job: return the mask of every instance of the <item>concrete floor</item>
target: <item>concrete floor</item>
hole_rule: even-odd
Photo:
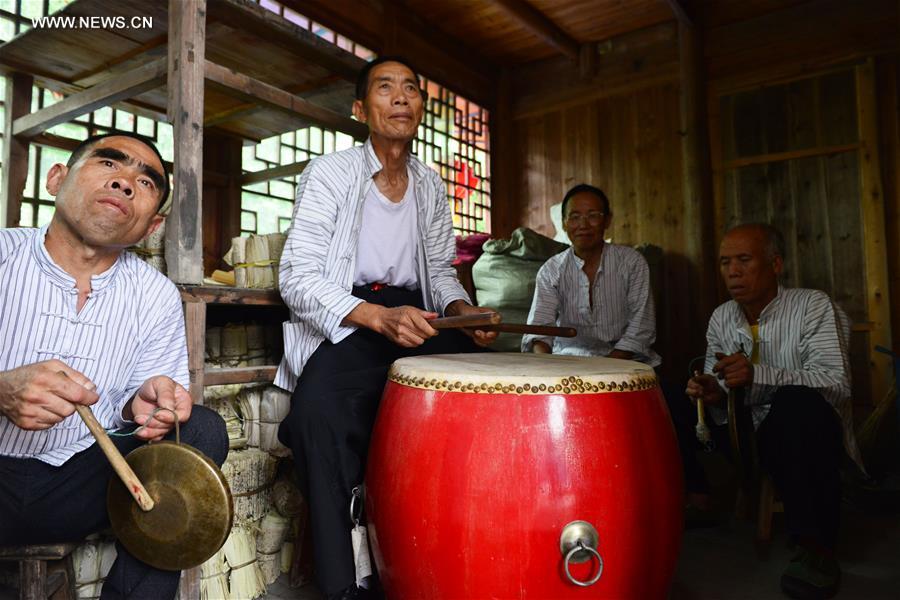
[[[754,544],[755,522],[726,518],[719,527],[686,531],[670,598],[676,600],[755,600],[784,598],[779,589],[779,578],[792,553],[788,547],[784,529],[783,515],[775,515],[774,539],[768,548],[768,555],[761,559]],[[843,570],[842,588],[838,598],[849,600],[900,600],[900,513],[889,514],[855,507],[846,502],[843,508],[841,537],[838,556]],[[287,584],[285,576],[269,588],[266,600],[321,600],[322,596],[313,585],[293,590]],[[15,600],[17,595],[10,589],[0,587],[0,600]]]

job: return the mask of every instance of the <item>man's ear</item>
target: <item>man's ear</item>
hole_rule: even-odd
[[[352,107],[352,113],[355,118],[359,121],[363,123],[367,123],[367,115],[364,104],[362,100],[354,100]]]
[[[68,167],[60,163],[57,163],[52,166],[48,172],[45,187],[48,192],[51,196],[56,197],[62,184],[66,177],[69,171]]]
[[[776,255],[772,260],[773,269],[776,275],[776,277],[780,277],[783,271],[784,264],[782,256]]]
[[[145,239],[157,230],[162,223],[165,217],[159,214],[155,214],[152,218],[149,226],[144,236],[144,240]]]

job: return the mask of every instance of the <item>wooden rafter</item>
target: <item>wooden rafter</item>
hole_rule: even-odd
[[[162,85],[166,76],[166,59],[163,58],[134,69],[118,77],[112,78],[90,88],[67,97],[57,103],[33,113],[17,118],[13,124],[13,135],[31,137],[56,125],[67,122],[77,117],[91,112],[96,109],[142,93]]]
[[[521,24],[548,44],[567,56],[574,60],[578,60],[580,44],[545,15],[523,0],[492,0],[498,5],[502,7]]]

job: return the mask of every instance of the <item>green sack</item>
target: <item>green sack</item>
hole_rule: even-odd
[[[483,245],[484,252],[473,266],[472,273],[478,304],[496,309],[502,314],[504,321],[512,323],[525,323],[533,298],[536,274],[545,261],[552,256],[566,249],[567,245],[557,242],[528,228],[517,228],[509,239],[490,240]],[[520,350],[522,335],[503,333],[492,346],[494,350],[515,352]]]

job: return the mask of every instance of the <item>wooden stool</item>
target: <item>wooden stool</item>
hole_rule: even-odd
[[[72,553],[78,545],[75,544],[48,544],[44,545],[0,546],[0,561],[17,561],[19,565],[19,600],[75,600],[75,579]],[[55,563],[48,566],[48,562]]]

